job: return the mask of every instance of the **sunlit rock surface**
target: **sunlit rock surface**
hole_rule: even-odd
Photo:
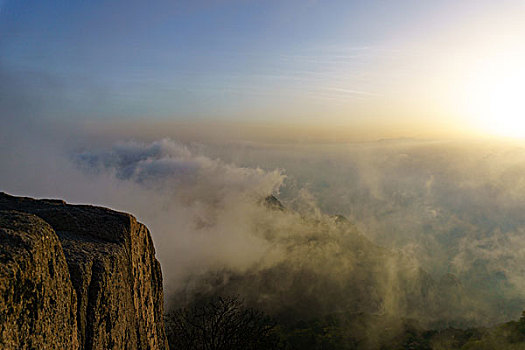
[[[62,201],[15,197],[0,193],[0,349],[42,348],[49,349],[167,349],[163,320],[162,278],[160,265],[156,259],[153,244],[148,230],[131,215],[93,206],[69,205]]]

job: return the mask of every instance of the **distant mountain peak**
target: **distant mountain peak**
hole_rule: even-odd
[[[264,200],[264,205],[269,209],[275,210],[284,211],[285,209],[284,205],[273,195],[268,195]]]

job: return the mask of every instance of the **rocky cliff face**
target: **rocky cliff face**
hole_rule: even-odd
[[[98,207],[78,205],[69,205],[62,201],[15,197],[0,193],[0,349],[167,349],[163,320],[162,278],[160,265],[156,259],[153,244],[147,228],[130,215]]]

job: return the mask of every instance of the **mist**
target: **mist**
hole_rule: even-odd
[[[416,318],[429,327],[486,325],[514,318],[520,314],[524,299],[523,191],[524,149],[520,144],[493,140],[489,141],[425,140],[400,139],[336,144],[270,143],[220,140],[212,143],[198,138],[181,142],[171,137],[150,141],[150,135],[125,140],[119,134],[95,138],[72,125],[57,128],[33,123],[31,128],[21,128],[17,122],[3,131],[2,138],[10,147],[2,147],[1,190],[13,194],[40,197],[59,197],[73,203],[93,203],[132,213],[151,230],[164,275],[165,301],[168,307],[186,304],[200,294],[239,294],[249,303],[273,315],[287,315],[290,311],[305,318],[327,314],[345,312]],[[272,206],[264,199],[271,195],[279,199],[283,208]]]
[[[519,347],[525,340],[525,314],[516,322],[525,308],[525,136],[523,91],[525,47],[525,3],[521,1],[368,2],[336,1],[162,1],[152,6],[137,1],[87,2],[32,2],[0,0],[0,191],[19,196],[63,199],[69,203],[97,205],[132,214],[149,228],[163,273],[164,309],[169,313],[225,296],[276,321],[278,337],[292,349],[462,348],[467,346],[497,348],[503,339]]]

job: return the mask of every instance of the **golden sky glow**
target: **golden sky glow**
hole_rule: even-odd
[[[162,2],[155,6],[119,0],[109,7],[102,4],[72,1],[70,5],[48,1],[39,2],[39,8],[31,8],[29,3],[7,0],[0,3],[0,90],[4,98],[2,114],[16,117],[29,112],[34,117],[66,120],[156,123],[160,122],[263,125],[285,125],[299,129],[336,130],[347,128],[344,134],[419,137],[441,134],[473,134],[525,137],[523,94],[525,51],[525,0],[411,1],[267,1],[263,2],[235,1]]]
[[[476,65],[470,81],[466,83],[465,113],[486,132],[497,135],[515,137],[525,137],[525,52],[519,53],[503,53],[482,59]]]

